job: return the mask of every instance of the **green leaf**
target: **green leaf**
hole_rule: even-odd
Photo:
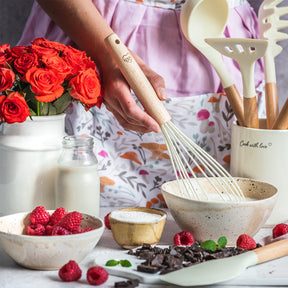
[[[71,103],[72,103],[73,99],[69,93],[67,92],[53,102],[53,106],[55,107],[57,115],[58,114],[60,114],[64,112]]]
[[[116,260],[110,259],[112,260],[108,260],[105,265],[106,266],[115,266],[119,264],[120,262]]]
[[[208,240],[203,242],[199,245],[204,249],[209,250],[213,252],[216,251],[217,247],[217,243],[216,245],[215,241],[211,240]]]
[[[120,260],[120,265],[123,267],[131,267],[132,265],[130,261],[125,259],[126,260]]]
[[[224,236],[223,236],[219,238],[218,241],[218,247],[220,248],[224,248],[227,244],[227,238]]]

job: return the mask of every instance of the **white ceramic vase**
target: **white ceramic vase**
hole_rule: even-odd
[[[62,139],[65,134],[65,114],[51,116],[33,116],[31,121],[30,117],[24,123],[3,124],[0,133],[0,216],[15,213],[29,211],[40,205],[44,206],[47,209],[55,209],[54,189],[54,185],[56,173],[57,161],[61,152],[62,146]]]

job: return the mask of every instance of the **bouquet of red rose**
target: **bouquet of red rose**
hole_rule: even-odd
[[[28,46],[17,46],[10,49],[10,45],[6,44],[0,46],[0,120],[7,123],[24,122],[28,116],[41,116],[62,114],[73,101],[78,101],[88,110],[94,106],[100,107],[103,101],[100,81],[98,72],[95,64],[84,52],[68,46],[42,38],[37,38]]]

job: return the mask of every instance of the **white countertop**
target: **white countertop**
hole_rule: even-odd
[[[47,288],[64,288],[74,287],[78,288],[87,287],[91,287],[86,280],[86,272],[88,268],[95,265],[95,259],[98,257],[112,254],[106,258],[113,259],[113,254],[126,250],[120,248],[114,240],[110,230],[105,229],[104,234],[95,248],[79,265],[82,270],[82,276],[80,280],[76,282],[62,282],[58,275],[58,271],[49,271],[29,270],[18,265],[0,248],[0,288],[32,288],[36,287]],[[218,285],[228,287],[257,287],[272,287],[281,286],[288,287],[288,256],[283,258],[265,263],[249,268],[236,278],[227,282]],[[169,213],[164,232],[158,245],[168,245],[173,243],[173,238],[175,234],[181,231]],[[96,287],[113,288],[115,282],[127,280],[127,279],[109,275],[108,281],[102,285]],[[257,241],[271,233],[271,228],[264,228],[253,238]],[[160,287],[175,288],[180,286],[168,285],[170,284],[161,285],[141,284],[137,287],[144,288],[156,288]],[[100,216],[102,220],[107,213],[118,208],[102,207]],[[207,287],[214,287],[212,286],[204,286]]]

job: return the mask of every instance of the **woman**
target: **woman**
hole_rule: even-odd
[[[187,41],[181,32],[179,21],[180,11],[184,1],[150,0],[139,1],[135,0],[39,0],[34,4],[19,45],[25,45],[37,37],[44,37],[50,40],[73,45],[85,50],[96,63],[101,75],[104,91],[104,107],[99,110],[94,109],[93,114],[87,113],[77,104],[67,110],[66,125],[69,134],[89,134],[94,136],[99,163],[99,173],[101,177],[101,206],[123,206],[127,205],[158,206],[164,203],[159,187],[166,181],[175,179],[164,140],[159,130],[158,123],[137,105],[126,82],[105,48],[104,39],[114,31],[131,51],[155,89],[160,100],[166,100],[165,105],[172,117],[173,121],[185,134],[213,156],[224,166],[228,167],[230,151],[230,130],[233,119],[233,114],[229,106],[221,84],[217,75],[206,58]],[[224,33],[226,37],[257,38],[257,19],[252,9],[245,0],[228,0],[230,11],[228,23]],[[239,68],[231,59],[225,59],[225,63],[233,80],[241,93],[242,84]],[[255,83],[260,90],[263,77],[263,65],[259,60],[255,69]]]

